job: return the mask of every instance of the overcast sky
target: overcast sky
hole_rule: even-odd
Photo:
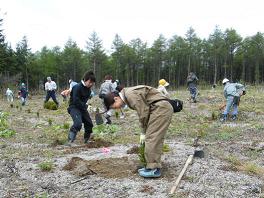
[[[71,38],[76,41],[79,47],[84,49],[87,41],[93,31],[95,31],[103,42],[104,48],[109,51],[116,33],[127,43],[133,39],[139,38],[151,44],[158,38],[159,34],[163,34],[168,39],[175,35],[184,36],[189,27],[193,27],[198,37],[203,38],[207,38],[214,31],[216,24],[223,31],[227,28],[234,28],[242,37],[251,36],[257,33],[258,31],[264,33],[264,0],[159,0],[0,0],[0,17],[4,19],[3,28],[6,39],[14,48],[17,42],[21,41],[23,36],[27,37],[29,45],[33,52],[39,50],[44,46],[51,48],[55,46],[63,47],[67,40]]]

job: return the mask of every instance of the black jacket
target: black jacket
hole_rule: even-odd
[[[76,108],[80,110],[81,111],[87,111],[87,106],[86,104],[88,100],[90,97],[91,93],[91,89],[86,87],[81,82],[73,86],[73,87],[70,94],[69,106],[69,110],[71,108]]]

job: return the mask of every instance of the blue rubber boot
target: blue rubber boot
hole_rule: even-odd
[[[157,169],[146,169],[139,172],[139,175],[145,178],[156,178],[161,176],[161,173],[160,168],[155,168]]]
[[[76,133],[75,133],[71,131],[70,130],[68,137],[69,142],[72,142],[70,143],[74,142],[74,141],[76,138]]]

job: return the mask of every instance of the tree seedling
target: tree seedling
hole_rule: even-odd
[[[139,152],[138,153],[139,159],[142,165],[145,166],[146,166],[146,161],[144,153],[145,147],[145,143],[141,144],[140,144],[139,148]]]
[[[115,116],[117,120],[119,117],[119,112],[117,111],[115,111]]]
[[[52,120],[50,117],[48,120],[49,126],[51,126],[53,121]]]
[[[41,170],[42,171],[51,171],[53,168],[53,163],[49,161],[45,161],[40,163],[39,162],[38,166]]]

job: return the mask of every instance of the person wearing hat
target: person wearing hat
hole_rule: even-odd
[[[50,98],[51,96],[52,100],[56,103],[57,107],[59,104],[56,98],[56,95],[55,91],[57,88],[57,86],[55,82],[51,80],[51,77],[47,77],[47,82],[45,83],[45,87],[46,93],[47,91],[46,97],[44,102],[47,102]]]
[[[88,107],[87,102],[91,95],[91,88],[95,83],[95,77],[93,71],[89,71],[84,74],[82,81],[74,86],[73,87],[70,93],[70,98],[69,103],[68,112],[71,116],[73,121],[73,125],[70,128],[68,137],[69,143],[68,141],[68,146],[72,146],[72,143],[75,141],[77,133],[81,130],[82,126],[82,122],[84,125],[84,143],[88,143],[88,141],[90,137],[92,132],[93,124],[88,111],[87,109]]]
[[[101,85],[99,91],[99,98],[101,98],[103,102],[104,98],[104,96],[105,96],[109,93],[111,93],[115,91],[116,91],[116,87],[115,86],[112,82],[112,76],[110,75],[106,75],[104,79],[104,81]],[[104,115],[104,116],[106,120],[105,124],[110,124],[112,123],[111,119],[110,119],[113,113],[114,112],[110,109],[111,110],[106,111]]]
[[[228,79],[226,78],[224,78],[222,82],[222,83],[224,86],[224,96],[226,99],[226,106],[221,118],[220,119],[221,122],[223,122],[227,120],[227,116],[231,108],[233,107],[233,110],[231,118],[232,120],[236,120],[237,118],[239,101],[241,96],[246,94],[245,88],[244,85],[243,85],[239,83],[230,83]]]
[[[198,91],[197,87],[198,79],[196,75],[194,74],[196,73],[190,72],[188,76],[187,77],[187,83],[188,89],[190,92],[191,98],[194,103],[198,102],[197,101],[196,98],[197,100]]]
[[[28,95],[28,91],[26,87],[25,83],[21,83],[21,85],[19,91],[19,97],[21,101],[22,106],[24,106],[26,104],[26,100]]]
[[[157,91],[159,91],[163,94],[168,97],[169,95],[169,94],[166,89],[166,88],[169,84],[165,79],[161,79],[160,81],[159,79],[159,85],[157,89],[159,90]]]
[[[144,153],[146,161],[146,167],[142,168],[138,170],[139,175],[146,178],[161,177],[161,157],[164,139],[166,133],[169,126],[171,122],[173,111],[172,105],[168,102],[168,98],[161,93],[155,88],[149,86],[143,85],[139,85],[139,86],[124,88],[118,93],[115,92],[107,94],[104,98],[104,104],[107,109],[118,109],[126,105],[137,112],[141,126],[142,130],[140,137],[140,143],[145,145],[145,149]]]

